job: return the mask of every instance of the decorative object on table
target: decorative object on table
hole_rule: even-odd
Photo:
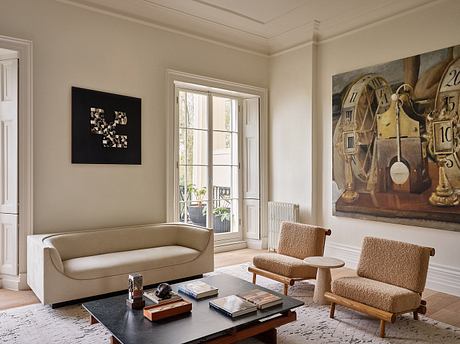
[[[192,309],[192,303],[185,300],[178,300],[180,301],[171,302],[164,304],[160,304],[144,307],[144,316],[151,321],[155,321],[174,316],[190,312]]]
[[[160,283],[157,287],[155,291],[155,295],[159,298],[162,299],[166,299],[171,297],[171,294],[172,290],[169,284],[167,283]]]
[[[335,279],[332,283],[332,292],[325,292],[325,298],[331,302],[330,317],[334,318],[335,305],[338,304],[380,319],[380,337],[385,337],[385,322],[395,322],[396,316],[406,313],[413,313],[414,320],[418,320],[418,314],[426,314],[426,301],[422,300],[421,296],[425,286],[430,256],[434,256],[435,252],[433,248],[418,246],[413,244],[378,238],[365,237],[363,243],[356,276]]]
[[[293,285],[297,281],[316,278],[316,269],[309,266],[303,261],[306,257],[323,255],[326,236],[331,235],[331,230],[304,224],[289,222],[282,222],[281,227],[277,253],[265,253],[257,255],[253,258],[253,265],[248,268],[249,272],[253,273],[253,282],[255,285],[257,275],[273,279],[284,284],[284,294],[287,295],[288,291],[288,287]]]
[[[458,105],[460,101],[460,45],[333,76],[333,191],[334,215],[352,217],[453,230],[459,231],[460,215],[460,126],[458,118]]]
[[[218,289],[202,281],[194,281],[192,282],[184,283],[178,287],[179,292],[183,293],[195,299],[200,299],[214,296],[218,295]]]
[[[257,312],[257,306],[252,303],[247,301],[236,295],[231,295],[217,299],[213,300],[209,302],[210,307],[214,308],[226,315],[233,318],[241,316],[250,313]]]
[[[126,304],[133,309],[141,309],[145,306],[145,302],[142,297],[143,295],[143,276],[139,273],[131,273],[128,278],[128,299],[126,300]]]
[[[141,164],[141,99],[75,87],[72,87],[72,163],[95,164]]]
[[[147,290],[149,291],[144,291],[144,297],[148,298],[149,299],[156,304],[163,304],[177,301],[182,300],[182,297],[173,291],[172,290],[168,298],[159,298],[156,294],[156,290]]]
[[[315,287],[313,301],[318,304],[329,304],[329,302],[325,299],[324,294],[331,291],[331,276],[330,269],[343,267],[345,264],[345,262],[339,259],[328,257],[320,256],[315,257],[309,257],[304,260],[307,265],[317,268],[316,282]]]
[[[271,293],[258,289],[254,289],[237,295],[237,296],[243,299],[256,305],[258,309],[262,309],[261,310],[279,305],[283,302],[281,298]]]

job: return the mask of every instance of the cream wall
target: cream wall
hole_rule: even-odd
[[[311,83],[311,75],[309,71],[312,61],[312,47],[308,46],[288,53],[270,58],[269,119],[269,199],[273,201],[296,203],[300,205],[300,220],[306,222],[314,216],[311,201],[313,172],[311,163],[313,146],[311,140],[312,122],[310,107],[312,102]]]
[[[49,0],[0,0],[0,35],[33,40],[34,94],[34,233],[65,231],[83,228],[164,221],[166,217],[166,145],[165,73],[167,68],[264,87],[268,86],[268,59],[154,28]],[[142,98],[142,166],[114,165],[83,165],[71,164],[71,131],[70,94],[71,86],[77,86],[134,96]]]
[[[421,53],[460,44],[460,1],[450,0],[398,17],[371,26],[321,43],[317,46],[317,81],[313,90],[317,94],[308,93],[305,83],[308,77],[303,73],[315,64],[305,54],[308,48],[304,48],[271,58],[270,71],[270,146],[271,150],[270,179],[271,200],[282,200],[300,203],[303,215],[302,219],[332,228],[332,236],[328,239],[327,254],[343,257],[351,267],[357,263],[362,237],[370,235],[411,242],[436,247],[436,254],[431,263],[428,287],[460,295],[460,232],[456,232],[339,217],[332,216],[332,160],[331,103],[332,75]],[[308,144],[305,125],[309,120],[307,113],[312,97],[316,97],[316,107],[313,133],[317,133],[312,154]],[[313,193],[313,199],[310,205],[305,191],[311,189],[317,184],[319,191]],[[319,164],[316,173],[309,157],[316,154]],[[314,209],[315,203],[319,209]]]

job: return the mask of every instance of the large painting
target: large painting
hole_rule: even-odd
[[[335,215],[377,220],[460,231],[460,119],[459,114],[460,88],[460,45],[333,76],[333,207]]]
[[[141,164],[141,99],[127,96],[74,87],[72,87],[72,162],[87,164]]]

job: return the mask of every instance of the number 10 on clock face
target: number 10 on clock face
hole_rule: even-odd
[[[433,133],[434,137],[433,144],[433,148],[434,154],[439,155],[448,155],[453,154],[454,150],[454,131],[452,121],[448,120],[437,121],[433,122]]]

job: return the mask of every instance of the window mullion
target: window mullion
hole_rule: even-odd
[[[208,117],[208,196],[207,215],[207,219],[208,227],[213,228],[214,224],[213,223],[213,216],[212,216],[214,208],[213,182],[213,100],[212,95],[209,91],[207,97],[208,101],[208,109],[207,113]]]

